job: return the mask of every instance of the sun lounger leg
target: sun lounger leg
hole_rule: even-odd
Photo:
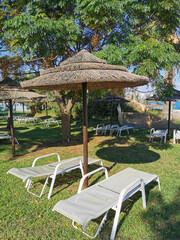
[[[30,180],[29,178],[26,183],[26,187],[25,185],[26,188],[30,188],[30,186],[32,182],[31,178]]]
[[[100,232],[102,227],[103,227],[103,225],[105,222],[107,218],[107,215],[109,211],[107,211],[104,215],[99,226],[97,231],[94,236],[89,235],[89,234],[84,231],[82,231],[86,229],[87,225],[83,228],[83,230],[79,229],[81,228],[79,228],[75,225],[75,221],[72,222],[73,227],[78,230],[79,230],[84,234],[90,238],[92,239],[96,238],[99,233]]]
[[[48,199],[50,199],[54,185],[56,177],[55,173],[52,177],[52,180],[50,188],[48,195]]]
[[[14,137],[15,142],[19,145],[19,143],[17,139],[15,138]]]
[[[43,187],[40,195],[38,196],[41,197],[45,189],[45,187],[46,187],[48,183],[49,177],[47,177],[45,183]]]
[[[39,196],[29,190],[31,186],[32,180],[30,180],[28,184],[28,181],[26,185],[29,185],[27,187],[27,191],[33,195],[38,196],[36,197],[41,197],[44,191],[46,186],[47,186],[49,177],[47,177],[45,181],[44,185],[41,192]]]
[[[142,197],[143,207],[145,210],[146,206],[146,202],[145,189],[144,182],[141,186]]]
[[[161,191],[160,180],[158,176],[156,180],[157,181],[159,189],[159,191]]]
[[[112,229],[111,233],[110,240],[114,240],[116,232],[117,227],[120,214],[121,211],[122,201],[118,204],[115,215]]]
[[[119,136],[120,138],[121,134],[121,130],[119,130],[117,134],[117,136]]]

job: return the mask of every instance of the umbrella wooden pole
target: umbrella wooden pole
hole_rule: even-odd
[[[12,148],[12,157],[16,156],[15,155],[15,147],[14,138],[14,134],[13,119],[13,110],[12,101],[10,98],[9,102],[10,114],[10,128],[11,134]]]
[[[25,117],[24,110],[24,102],[23,105],[23,117]]]
[[[47,105],[47,101],[46,103],[46,118],[48,118],[48,114]]]
[[[9,106],[10,102],[8,105],[8,116],[7,125],[7,129],[10,130],[10,104]]]
[[[88,141],[87,124],[87,83],[82,83],[83,97],[83,150],[84,166],[84,174],[88,173]],[[84,183],[84,187],[87,188],[88,186],[88,178],[86,178]]]
[[[171,114],[171,101],[169,101],[169,106],[168,119],[168,140],[170,140],[170,128]]]

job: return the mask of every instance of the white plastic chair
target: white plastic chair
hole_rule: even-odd
[[[117,124],[113,125],[112,125],[110,129],[110,136],[112,136],[114,131],[117,131],[115,130],[119,129],[119,125]]]
[[[161,139],[160,142],[161,143],[163,139],[164,136],[164,143],[166,143],[167,133],[168,133],[168,129],[164,130],[158,130],[160,129],[156,130],[154,129],[156,128],[152,128],[150,131],[149,142],[151,142],[152,141],[153,143],[153,138],[155,137],[159,137]]]
[[[97,125],[96,128],[92,129],[95,130],[95,133],[98,134],[100,133],[103,134],[103,131],[105,127],[103,123],[101,123]]]
[[[49,178],[52,178],[51,184],[48,195],[48,199],[50,199],[53,188],[56,178],[56,176],[79,168],[81,170],[82,176],[84,175],[83,164],[83,156],[80,156],[73,158],[61,161],[60,158],[59,154],[55,153],[50,154],[38,157],[33,161],[32,167],[22,168],[13,168],[8,171],[7,174],[9,173],[23,180],[23,182],[27,181],[26,184],[27,191],[32,194],[38,197],[41,197],[48,183]],[[30,191],[31,185],[32,187],[32,182],[33,178],[37,178],[38,177],[46,177],[46,179],[40,195],[37,195]],[[37,160],[44,158],[46,158],[53,155],[57,155],[57,161],[53,163],[48,164],[39,166],[35,166]],[[103,164],[101,160],[100,159],[88,158],[88,164],[93,164],[99,162],[100,162],[101,166],[103,166]]]
[[[129,135],[129,131],[130,129],[134,131],[135,133],[135,130],[133,126],[124,125],[120,127],[117,131],[117,136],[121,137],[119,136],[121,136],[121,132],[124,130],[125,132],[126,130],[128,135]]]
[[[179,141],[177,140],[180,140],[180,130],[178,130],[174,129],[173,134],[173,144],[174,144]]]
[[[73,226],[77,229],[81,231],[86,235],[91,238],[95,238],[99,233],[107,217],[108,212],[111,208],[115,211],[115,215],[112,229],[110,239],[114,240],[117,228],[119,218],[121,211],[122,203],[127,199],[133,195],[138,191],[141,191],[142,195],[143,204],[143,208],[146,208],[146,204],[145,191],[144,186],[154,180],[158,182],[159,190],[161,190],[160,185],[159,176],[151,174],[130,168],[128,168],[108,178],[107,171],[103,166],[83,176],[80,182],[79,188],[77,194],[65,200],[61,200],[54,206],[53,211],[56,211],[73,220]],[[106,179],[82,191],[83,181],[89,176],[101,170],[104,170],[106,175]],[[86,227],[90,221],[97,218],[102,215],[104,215],[96,233],[94,236],[91,236],[85,232]],[[82,225],[83,229],[82,231],[75,223]]]
[[[107,125],[106,125],[103,131],[102,131],[105,136],[108,130],[109,131],[111,129],[111,125],[109,124]]]
[[[96,128],[92,129],[96,131],[96,134],[100,134],[99,133],[106,135],[106,134],[109,129],[110,131],[111,125],[106,125],[106,127],[103,123],[99,123],[101,124],[98,124]]]

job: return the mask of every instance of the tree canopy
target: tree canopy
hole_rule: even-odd
[[[0,29],[2,30],[0,34],[0,45],[20,58],[30,67],[31,71],[37,73],[41,69],[58,66],[61,61],[83,49],[90,51],[112,64],[118,64],[133,68],[135,73],[148,76],[154,84],[162,86],[162,78],[159,71],[163,69],[171,71],[173,66],[177,66],[180,58],[179,48],[180,50],[179,32],[180,14],[179,10],[180,0],[113,0],[27,0],[2,0],[1,3]],[[73,107],[74,101],[72,98],[77,99],[77,94],[68,93],[71,99],[71,104],[64,100],[67,92],[62,92],[57,93],[57,101],[62,108],[62,113],[65,112],[71,113],[71,108],[67,111],[63,110],[68,106]]]
[[[43,1],[37,0],[33,0],[9,1],[5,0],[1,3],[4,10],[3,14],[5,15],[2,26],[3,32],[3,40],[12,52],[17,52],[26,61],[32,59],[36,59],[36,64],[41,64],[42,69],[43,68],[59,65],[60,61],[70,56],[81,49],[97,52],[99,56],[107,59],[110,63],[128,66],[133,66],[135,71],[140,74],[149,76],[153,78],[157,76],[160,69],[169,69],[178,63],[179,57],[179,47],[172,42],[176,33],[177,35],[180,20],[179,15],[179,0],[152,0],[148,1],[136,0],[121,0],[123,1],[111,0],[48,0]]]

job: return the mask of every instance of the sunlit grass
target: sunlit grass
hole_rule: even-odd
[[[36,124],[32,123],[25,125],[15,123],[15,136],[19,139],[20,145],[16,145],[16,156],[13,160],[11,157],[11,144],[9,140],[0,142],[0,209],[0,239],[58,239],[62,240],[79,239],[90,239],[72,227],[71,220],[55,212],[51,212],[53,207],[59,200],[68,198],[76,193],[81,175],[79,170],[74,171],[63,176],[58,176],[52,196],[50,200],[47,199],[49,185],[41,198],[37,198],[26,191],[24,183],[19,179],[11,175],[5,174],[9,169],[15,167],[26,167],[31,165],[35,157],[54,152],[60,153],[61,160],[80,155],[82,155],[83,150],[82,145],[82,122],[72,122],[72,142],[64,146],[61,141],[61,126],[51,126],[47,129],[41,124]],[[180,196],[179,192],[180,188],[179,174],[180,144],[173,145],[172,142],[165,144],[160,144],[158,140],[152,144],[148,142],[149,131],[136,130],[135,133],[131,132],[129,136],[124,132],[121,137],[95,136],[93,129],[97,122],[94,120],[89,122],[89,156],[102,159],[104,164],[109,169],[109,175],[112,175],[125,168],[130,167],[159,175],[162,189],[160,193],[156,184],[150,184],[146,189],[147,209],[143,211],[142,204],[142,199],[138,193],[129,200],[124,203],[123,211],[120,217],[116,239],[127,240],[156,239],[160,240],[169,239],[179,239],[179,230],[180,216],[179,212]],[[110,210],[107,221],[97,239],[109,239],[113,222],[114,212]],[[88,232],[94,234],[97,228],[99,220],[94,220],[88,228]],[[36,180],[34,190],[38,192],[42,186],[44,178]],[[103,175],[100,173],[90,178],[90,183],[104,179]],[[0,121],[1,127],[5,124],[1,119]],[[92,166],[90,170],[95,169]]]

